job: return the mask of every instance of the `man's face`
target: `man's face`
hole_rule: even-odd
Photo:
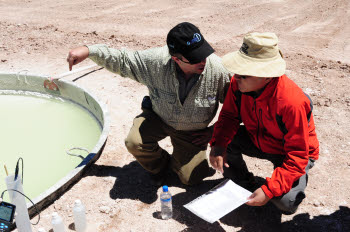
[[[172,56],[172,59],[177,63],[184,73],[193,74],[201,74],[204,70],[206,62],[206,59],[205,59],[200,62],[195,64],[191,64],[186,58],[182,56],[178,57]]]
[[[271,81],[271,78],[267,78],[251,76],[247,76],[235,74],[234,77],[238,85],[239,90],[243,93],[246,92],[257,92],[265,87],[265,85]]]

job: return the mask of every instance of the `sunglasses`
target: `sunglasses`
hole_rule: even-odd
[[[197,64],[203,62],[201,61],[195,63],[192,63],[188,61],[184,61],[182,58],[178,57],[177,58],[184,63],[192,65]],[[204,60],[205,60],[205,59],[204,58]]]

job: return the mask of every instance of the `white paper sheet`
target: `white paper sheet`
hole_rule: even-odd
[[[230,212],[248,201],[247,199],[252,193],[236,184],[230,180],[226,180],[215,187],[211,190],[187,204],[183,206],[196,215],[210,223],[212,223],[218,220],[222,217]]]

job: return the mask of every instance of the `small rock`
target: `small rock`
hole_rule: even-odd
[[[332,102],[328,99],[327,99],[324,104],[324,106],[329,107],[330,107],[331,103]]]
[[[62,206],[58,204],[55,204],[54,207],[56,210],[61,210],[62,208]]]
[[[103,213],[108,214],[110,211],[111,210],[110,207],[106,206],[101,206],[99,209],[101,213]]]
[[[326,64],[322,64],[321,67],[322,68],[327,68],[327,65]]]
[[[317,201],[316,201],[312,204],[316,207],[320,207],[321,206],[321,202]]]
[[[324,106],[325,105],[325,101],[322,99],[318,99],[316,103],[317,106]]]
[[[5,59],[1,59],[1,62],[7,62],[7,60]]]

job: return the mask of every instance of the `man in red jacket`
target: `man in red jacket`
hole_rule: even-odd
[[[313,165],[319,154],[319,146],[312,113],[312,103],[310,98],[291,80],[285,74],[286,65],[278,48],[278,37],[273,33],[251,33],[244,36],[243,44],[238,52],[226,54],[223,58],[223,65],[234,74],[226,98],[217,123],[215,125],[214,132],[211,142],[210,162],[214,168],[222,172],[224,176],[231,179],[238,184],[244,187],[249,188],[255,185],[254,176],[248,170],[242,154],[269,160],[274,164],[274,170],[271,177],[266,178],[266,182],[251,195],[247,204],[251,206],[264,206],[270,199],[283,213],[294,213],[301,202],[305,197],[304,191],[307,185],[308,171]]]

